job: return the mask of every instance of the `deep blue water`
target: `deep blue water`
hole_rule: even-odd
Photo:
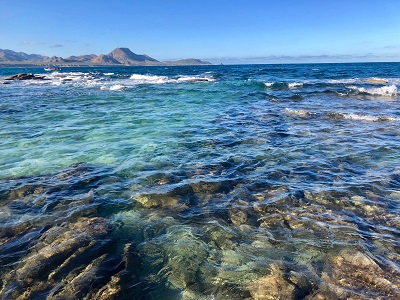
[[[79,298],[92,298],[115,278],[119,278],[119,298],[138,299],[261,299],[264,294],[274,295],[274,288],[294,292],[290,295],[280,292],[281,299],[358,298],[400,297],[400,208],[400,63],[370,63],[362,64],[247,65],[233,66],[148,67],[73,67],[50,73],[40,68],[0,68],[0,230],[1,294],[4,299],[29,294],[26,299],[39,299],[79,290]],[[80,223],[98,221],[108,225],[107,235],[96,234],[96,227],[83,230],[89,237],[104,246],[95,251],[73,239],[75,228],[87,228]],[[46,76],[45,80],[5,81],[6,77],[18,73],[33,73]],[[39,256],[43,268],[38,276],[30,265]],[[96,279],[90,279],[88,268],[98,263]],[[75,276],[82,276],[86,290],[69,279]],[[61,240],[48,239],[54,230]],[[20,284],[15,285],[11,279],[18,275]],[[48,249],[63,244],[66,248]],[[79,259],[79,253],[91,259]]]

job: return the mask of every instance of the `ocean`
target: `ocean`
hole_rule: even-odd
[[[240,65],[161,67],[67,67],[55,72],[47,72],[42,68],[0,68],[0,299],[365,299],[394,299],[400,297],[400,63],[356,63],[351,64]],[[3,79],[18,73],[33,73],[45,79],[7,81]]]

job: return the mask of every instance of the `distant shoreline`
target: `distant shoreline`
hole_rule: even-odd
[[[220,64],[176,64],[172,63],[148,64],[128,65],[118,64],[103,64],[105,65],[97,64],[53,64],[55,63],[44,64],[20,63],[18,64],[14,62],[7,63],[1,62],[0,65],[1,68],[14,67],[19,68],[17,67],[34,68],[43,68],[51,66],[57,66],[61,68],[78,67],[145,67],[180,66],[207,66],[222,65]]]
[[[87,54],[79,56],[72,56],[65,58],[53,56],[54,57],[43,56],[39,54],[28,54],[21,52],[17,52],[6,49],[0,49],[0,66],[27,67],[27,66],[44,67],[51,65],[55,65],[64,67],[89,66],[169,66],[192,65],[213,65],[209,62],[194,58],[189,58],[173,61],[159,61],[147,55],[133,53],[129,48],[117,48],[107,54],[101,54],[98,56],[94,54]]]
[[[0,62],[0,68],[43,68],[51,66],[57,66],[61,68],[86,67],[153,67],[172,66],[176,67],[183,66],[212,66],[235,65],[308,65],[323,65],[342,64],[346,65],[369,64],[400,64],[400,62],[299,62],[277,63],[236,63],[202,64],[177,64],[165,62],[157,64],[140,64],[134,65],[112,64],[72,64],[66,64],[42,63],[38,64],[22,62],[18,63],[14,62]]]

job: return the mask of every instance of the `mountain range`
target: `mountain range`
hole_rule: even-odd
[[[0,49],[0,65],[43,65],[56,64],[61,66],[76,65],[124,65],[129,66],[152,65],[156,66],[159,65],[210,65],[211,63],[206,61],[202,61],[198,59],[186,59],[175,61],[167,61],[161,62],[147,55],[142,54],[142,55],[133,53],[129,48],[117,48],[107,54],[101,54],[98,56],[94,54],[76,56],[72,56],[65,58],[54,56],[50,57],[37,54],[27,54],[23,52],[17,52],[6,49]]]

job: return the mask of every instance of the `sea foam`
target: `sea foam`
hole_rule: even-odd
[[[303,86],[303,83],[299,82],[294,82],[292,83],[288,83],[288,86],[290,89]]]
[[[167,83],[169,80],[170,79],[166,76],[147,75],[135,74],[134,74],[130,76],[130,79],[137,83],[159,83],[157,84],[163,83]]]
[[[355,91],[359,93],[370,94],[368,95],[386,96],[393,97],[391,96],[396,96],[398,91],[396,85],[391,85],[389,86],[385,86],[377,88],[369,88],[353,86],[347,86],[347,88]]]
[[[121,90],[126,88],[128,87],[118,84],[111,86],[110,89],[112,91],[117,90]]]
[[[216,80],[213,77],[209,76],[196,76],[180,75],[176,77],[171,78],[171,77],[164,76],[150,75],[134,74],[130,76],[130,79],[136,83],[141,84],[156,84],[173,83],[194,82],[211,82]]]
[[[400,118],[392,116],[384,115],[366,115],[362,114],[350,113],[332,112],[324,114],[319,114],[302,109],[291,109],[287,108],[283,111],[288,115],[303,118],[308,118],[322,116],[326,116],[331,119],[344,119],[357,121],[370,122],[383,122],[400,121]]]

